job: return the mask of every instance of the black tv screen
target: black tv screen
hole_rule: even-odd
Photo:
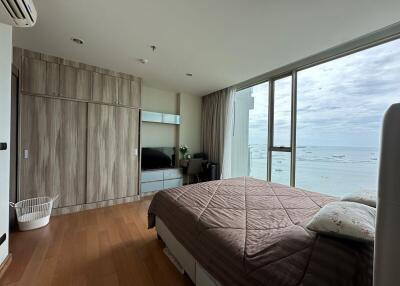
[[[146,147],[142,149],[141,168],[144,170],[154,169],[169,168],[175,168],[175,152],[176,152],[174,147],[164,147],[152,148]]]

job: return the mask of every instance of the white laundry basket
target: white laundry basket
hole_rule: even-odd
[[[35,229],[46,226],[49,222],[50,217],[52,209],[53,203],[57,198],[58,196],[54,198],[48,197],[41,197],[23,200],[16,203],[17,204],[10,203],[11,206],[15,208],[16,212],[19,229],[22,231],[25,231]]]

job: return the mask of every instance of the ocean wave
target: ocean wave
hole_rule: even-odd
[[[301,146],[297,148],[297,161],[302,162],[317,162],[332,163],[355,164],[375,164],[378,160],[378,152],[371,148],[339,147],[319,147]],[[259,144],[261,145],[253,145],[249,146],[251,160],[267,160],[267,154],[266,145]],[[284,164],[288,161],[287,152],[283,155],[279,152],[274,152],[273,156],[275,164]]]
[[[345,158],[346,156],[341,154],[337,155],[335,154],[331,156],[334,158]]]

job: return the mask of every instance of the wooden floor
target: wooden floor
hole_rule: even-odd
[[[42,229],[26,232],[16,232],[11,234],[10,241],[10,250],[13,256],[12,263],[0,281],[0,285],[125,285],[193,285],[187,277],[180,274],[162,252],[164,246],[162,242],[157,240],[155,229],[147,230],[147,210],[150,203],[150,198],[142,201],[66,215],[52,217],[49,225]]]

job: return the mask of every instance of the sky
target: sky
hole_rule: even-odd
[[[380,131],[384,113],[390,105],[400,101],[400,39],[344,57],[298,72],[297,131],[297,146],[341,146],[364,147],[378,147],[380,140]],[[274,146],[288,146],[290,141],[290,92],[291,78],[286,78],[275,82],[275,99]],[[265,144],[267,139],[268,82],[251,88],[254,99],[254,109],[250,111],[249,134],[249,144]]]

